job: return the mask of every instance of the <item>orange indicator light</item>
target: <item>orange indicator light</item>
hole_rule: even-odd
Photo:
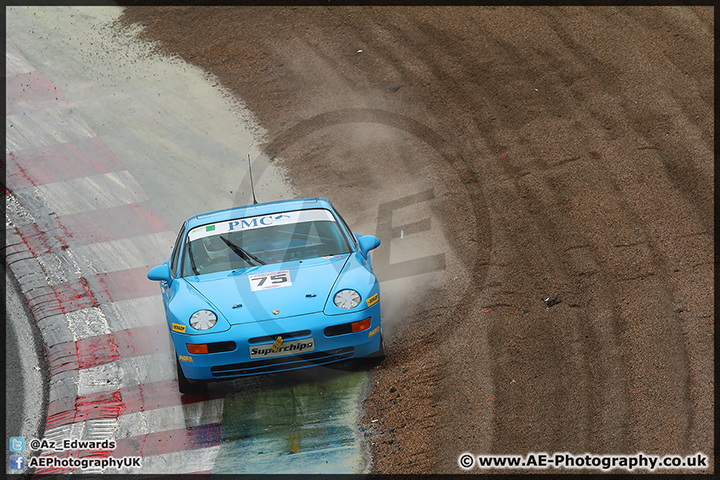
[[[192,354],[207,354],[208,352],[208,348],[207,344],[187,344],[188,352]]]
[[[358,332],[369,329],[371,325],[371,318],[369,317],[360,321],[354,322],[351,324],[352,330],[353,333]]]

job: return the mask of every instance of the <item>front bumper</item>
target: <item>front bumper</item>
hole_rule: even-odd
[[[293,370],[332,363],[373,354],[380,348],[381,334],[381,324],[380,303],[361,311],[339,315],[326,315],[322,312],[294,317],[232,326],[228,331],[211,334],[184,334],[172,331],[171,335],[179,358],[181,367],[186,378],[197,380],[215,380]],[[257,351],[269,349],[279,335],[289,342],[307,345],[312,340],[312,350],[298,349],[286,354],[258,357]],[[358,332],[327,336],[325,328],[359,321],[367,318],[371,319],[371,327]],[[202,354],[193,354],[188,351],[188,345],[207,344],[223,344],[227,350],[228,341],[235,344],[233,350]],[[255,353],[251,359],[251,350]]]

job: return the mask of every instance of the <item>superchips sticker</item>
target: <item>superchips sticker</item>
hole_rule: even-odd
[[[172,323],[172,330],[181,333],[185,333],[186,331],[186,327],[187,326],[174,323]]]
[[[368,307],[373,305],[378,302],[379,298],[377,292],[376,294],[366,300],[367,304]]]
[[[300,340],[284,342],[278,347],[274,349],[275,344],[269,345],[268,344],[256,346],[249,347],[250,359],[274,357],[289,355],[298,355],[298,354],[311,352],[315,350],[313,338]]]

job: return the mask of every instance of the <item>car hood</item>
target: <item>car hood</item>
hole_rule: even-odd
[[[322,312],[327,299],[331,292],[350,255],[346,254],[327,258],[321,258],[254,267],[232,272],[226,272],[183,278],[233,325],[291,317],[313,313]],[[280,275],[274,279],[287,279],[273,286],[271,274]],[[267,275],[266,281],[258,287],[260,278]]]

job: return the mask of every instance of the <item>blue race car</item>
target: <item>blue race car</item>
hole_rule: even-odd
[[[167,323],[175,349],[179,389],[185,394],[205,388],[207,381],[298,369],[360,357],[384,357],[378,280],[373,272],[369,252],[381,243],[376,236],[354,234],[327,199],[313,198],[260,204],[223,210],[190,217],[182,226],[169,260],[147,272],[147,278],[160,282]]]

